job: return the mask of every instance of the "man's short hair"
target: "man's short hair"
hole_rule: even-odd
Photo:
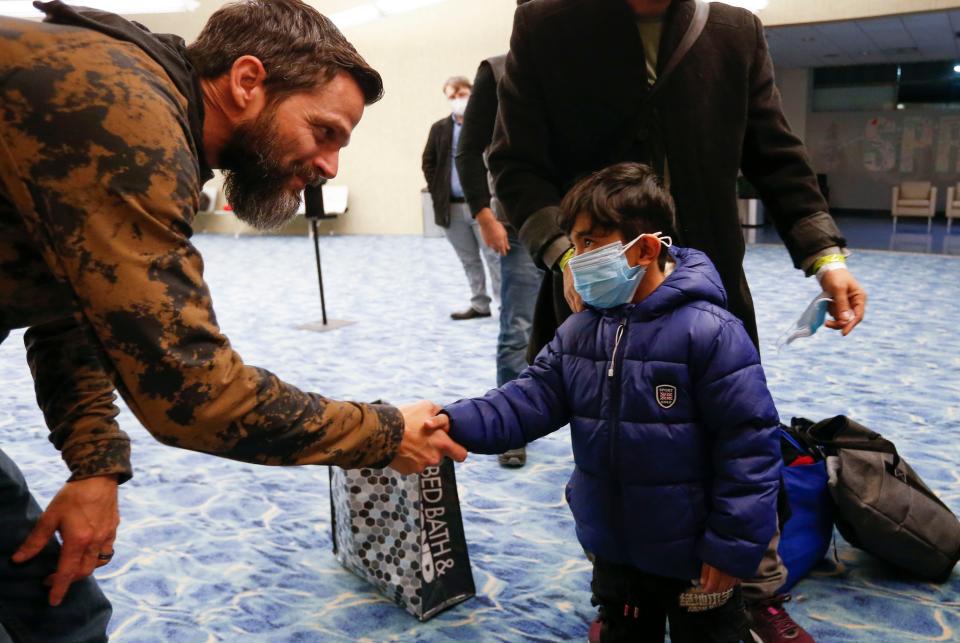
[[[245,55],[255,56],[262,62],[267,73],[265,84],[270,101],[293,93],[313,90],[329,81],[340,71],[348,73],[358,83],[367,106],[383,96],[383,84],[380,74],[368,65],[331,21],[312,7],[299,0],[241,0],[223,6],[211,15],[196,41],[187,48],[187,56],[202,78],[215,78],[227,73],[238,58]]]
[[[607,167],[578,181],[565,196],[561,202],[558,222],[565,233],[570,234],[578,216],[585,212],[591,219],[594,227],[606,232],[620,232],[625,240],[629,241],[641,234],[661,232],[666,236],[674,236],[675,222],[675,208],[674,201],[656,173],[649,166],[637,163],[627,162]],[[667,254],[665,246],[660,255],[660,264],[663,269]]]
[[[448,78],[443,85],[442,90],[445,94],[447,87],[452,87],[456,91],[462,88],[465,88],[472,91],[472,83],[466,76],[453,76]]]

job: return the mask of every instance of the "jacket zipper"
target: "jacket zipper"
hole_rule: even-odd
[[[616,449],[619,435],[619,401],[621,385],[620,378],[614,379],[617,374],[617,365],[616,358],[619,346],[626,332],[628,324],[628,319],[624,318],[618,327],[615,336],[615,342],[612,353],[610,366],[607,373],[608,379],[612,379],[611,386],[611,412],[610,455],[611,469],[614,479],[618,479],[619,475],[616,465]]]

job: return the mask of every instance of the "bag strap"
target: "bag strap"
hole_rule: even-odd
[[[703,31],[709,17],[710,5],[703,0],[695,0],[694,14],[688,27],[676,49],[672,54],[645,98],[648,102],[665,83],[685,56],[691,49]]]
[[[337,540],[337,518],[333,495],[333,466],[328,466],[329,493],[331,524],[331,537],[333,550],[333,554],[337,554],[339,549],[339,544]]]

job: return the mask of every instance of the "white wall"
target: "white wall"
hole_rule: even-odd
[[[776,83],[781,92],[783,103],[784,114],[793,132],[805,141],[806,134],[807,116],[810,104],[810,96],[811,74],[808,69],[776,69],[775,74]]]

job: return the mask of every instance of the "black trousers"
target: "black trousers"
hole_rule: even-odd
[[[660,643],[665,639],[665,624],[669,620],[671,643],[737,643],[751,640],[740,588],[736,588],[732,597],[723,605],[715,609],[692,613],[679,605],[679,595],[691,587],[691,582],[679,579],[667,578],[645,573],[631,567],[597,560],[594,564],[592,587],[594,604],[601,608],[601,643]]]

